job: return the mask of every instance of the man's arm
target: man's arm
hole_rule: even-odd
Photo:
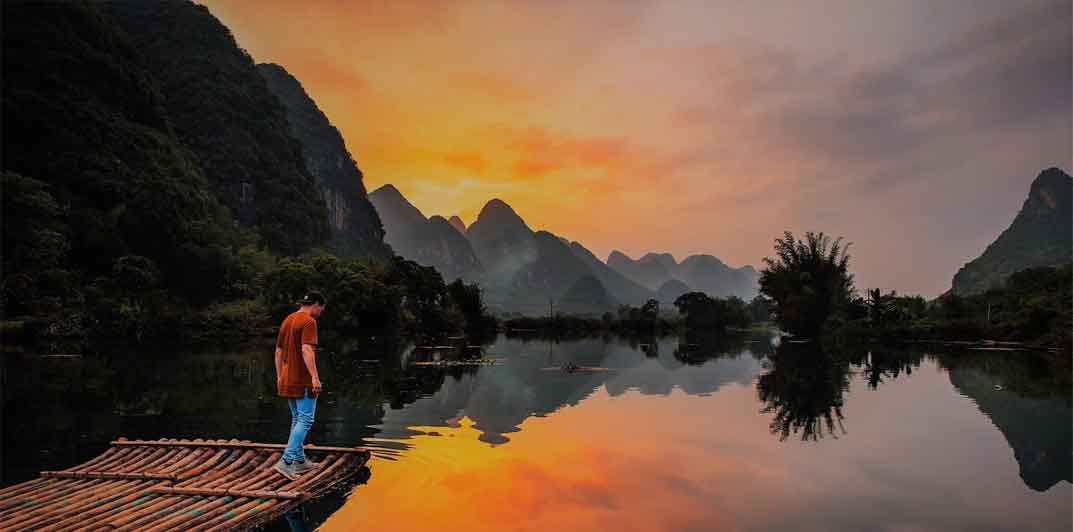
[[[277,383],[281,382],[282,376],[282,371],[283,355],[281,347],[276,347],[274,356],[276,373],[277,379]]]
[[[312,379],[313,393],[320,393],[322,386],[317,369],[316,364],[314,345],[308,344],[302,344],[302,351],[303,359]]]

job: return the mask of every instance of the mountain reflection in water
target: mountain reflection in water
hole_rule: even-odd
[[[1068,383],[1056,382],[1026,354],[992,353],[937,354],[870,347],[824,353],[807,344],[782,344],[767,335],[744,335],[720,339],[672,338],[633,340],[609,337],[556,341],[499,337],[479,347],[436,351],[388,342],[333,342],[322,356],[327,391],[320,402],[311,441],[331,445],[366,445],[374,450],[370,477],[348,497],[332,495],[273,525],[276,529],[322,525],[324,530],[535,529],[709,530],[714,529],[948,529],[1069,530],[1073,433]],[[32,478],[38,470],[68,467],[98,453],[114,436],[230,438],[275,442],[287,429],[287,411],[274,395],[270,348],[229,353],[131,354],[68,360],[4,354],[3,484]],[[413,361],[495,359],[491,365],[413,366]],[[599,371],[561,371],[566,363]]]

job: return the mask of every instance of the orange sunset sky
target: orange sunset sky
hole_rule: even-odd
[[[204,2],[258,62],[277,62],[294,74],[342,133],[371,190],[390,182],[426,214],[459,215],[469,224],[486,201],[496,196],[511,204],[530,225],[582,242],[602,258],[614,248],[636,257],[648,251],[670,251],[680,259],[691,253],[711,253],[733,266],[759,263],[781,231],[820,230],[852,240],[853,267],[860,288],[878,287],[935,295],[945,290],[957,268],[980,253],[1012,220],[1038,171],[1053,165],[1070,171],[1073,109],[1073,17],[1069,1],[956,0],[771,2],[668,1],[494,2],[314,2],[213,0]]]

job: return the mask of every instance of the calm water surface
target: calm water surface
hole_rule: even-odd
[[[824,354],[807,345],[779,344],[775,337],[758,335],[711,341],[665,338],[640,342],[608,337],[555,342],[500,337],[481,346],[434,352],[407,344],[330,342],[321,357],[326,388],[310,440],[325,445],[365,445],[375,451],[368,475],[276,523],[271,529],[379,530],[1070,530],[1073,525],[1073,419],[1069,383],[1053,382],[1044,366],[1024,354],[970,352],[964,354],[866,348]],[[3,354],[2,484],[33,478],[39,470],[69,467],[101,452],[112,438],[199,437],[283,441],[289,422],[287,408],[274,394],[270,346],[227,353],[131,354],[56,360],[20,354]],[[484,356],[495,364],[443,367],[413,364],[440,358],[455,360]],[[598,370],[567,373],[558,368],[569,362]]]

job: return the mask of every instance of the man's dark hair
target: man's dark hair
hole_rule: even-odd
[[[304,306],[317,304],[322,305],[326,305],[326,299],[320,292],[314,291],[309,291],[299,303]]]

